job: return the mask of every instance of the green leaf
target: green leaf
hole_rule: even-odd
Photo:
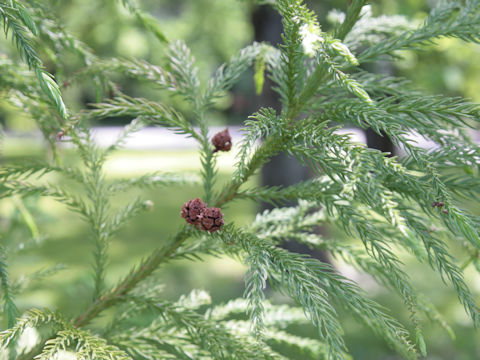
[[[254,69],[255,69],[254,73],[254,77],[256,93],[259,96],[262,92],[265,80],[265,62],[262,58],[255,60]]]
[[[427,355],[427,353],[425,341],[422,333],[420,332],[422,331],[416,331],[416,342],[421,352],[422,356],[426,357]]]
[[[52,75],[40,68],[36,68],[35,71],[41,87],[44,92],[48,97],[53,104],[55,105],[57,110],[63,119],[67,119],[68,115],[67,110],[62,98],[61,92],[59,88]]]
[[[4,302],[3,309],[7,322],[8,328],[12,328],[15,325],[19,312],[14,302],[13,295],[8,276],[6,258],[5,249],[0,245],[0,288],[3,292],[3,298]]]
[[[167,38],[164,34],[159,24],[158,25],[158,20],[152,16],[146,13],[139,11],[136,14],[137,17],[144,26],[155,35],[156,38],[163,43],[169,44],[169,41]]]
[[[28,12],[24,7],[24,6],[16,1],[14,3],[20,17],[25,25],[33,34],[33,35],[37,36],[38,34],[36,26],[33,20]]]

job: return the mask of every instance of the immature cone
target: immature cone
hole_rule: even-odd
[[[225,129],[225,130],[218,133],[213,137],[211,141],[212,143],[215,147],[215,152],[218,151],[228,151],[231,149],[232,145],[232,140],[228,130],[228,128]]]
[[[200,199],[196,198],[185,203],[182,208],[181,215],[189,224],[197,225],[199,223],[201,214],[203,213],[206,208],[206,204]]]
[[[211,208],[206,208],[203,212],[200,217],[199,225],[201,229],[206,231],[213,232],[218,230],[224,225],[223,216],[219,208]]]

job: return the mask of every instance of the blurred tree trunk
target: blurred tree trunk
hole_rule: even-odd
[[[366,137],[367,147],[379,150],[383,152],[387,152],[391,154],[390,156],[395,156],[395,149],[394,145],[391,140],[386,134],[382,132],[383,137],[378,134],[370,128],[365,131]],[[382,62],[380,61],[375,63],[370,67],[368,67],[368,71],[373,72],[381,73],[387,75],[393,75],[394,71],[392,64],[387,62]]]
[[[382,133],[383,135],[382,137],[370,128],[365,131],[366,135],[367,147],[379,150],[383,152],[388,152],[392,155],[389,156],[394,156],[395,152],[394,146],[391,140],[386,134]]]

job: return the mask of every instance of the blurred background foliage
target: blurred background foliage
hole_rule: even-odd
[[[17,300],[20,310],[31,306],[57,308],[70,315],[85,309],[91,289],[91,246],[88,227],[65,207],[45,198],[29,198],[24,201],[0,201],[0,233],[2,241],[17,244],[23,250],[11,260],[12,278],[17,278],[23,274],[63,264],[65,268],[48,281],[38,282]],[[140,6],[158,19],[168,40],[184,39],[197,59],[200,78],[205,82],[216,67],[253,40],[252,13],[254,6],[249,1],[229,0],[142,0]],[[115,0],[49,0],[53,4],[54,14],[69,32],[84,42],[100,57],[137,57],[158,65],[164,62],[165,45],[142,29],[142,25]],[[413,80],[415,86],[428,92],[464,96],[480,103],[480,45],[468,45],[454,39],[440,39],[435,46],[427,46],[420,52],[403,52],[403,57],[390,72]],[[202,190],[193,186],[146,191],[141,194],[155,203],[154,210],[138,217],[120,233],[110,249],[109,283],[126,273],[134,263],[158,246],[181,224],[179,210],[183,202],[200,194]],[[424,320],[429,359],[480,360],[480,334],[474,331],[454,295],[437,276],[405,254],[403,258],[406,269],[415,284],[431,298],[455,331],[456,338],[452,340],[445,331]],[[157,272],[153,280],[165,284],[165,297],[172,299],[195,288],[206,289],[212,296],[213,302],[220,303],[242,295],[244,269],[239,263],[223,259],[207,258],[202,264],[183,261],[170,263]],[[167,151],[142,151],[122,150],[107,163],[108,177],[128,177],[140,171],[180,171],[195,172],[200,164],[195,151],[172,149]],[[35,130],[34,121],[10,106],[0,97],[0,121],[7,131],[16,131],[17,137],[5,136],[1,161],[16,162],[31,158],[45,158],[49,156],[43,143],[26,140],[18,135]],[[241,123],[255,102],[253,77],[251,73],[246,75],[234,89],[216,104],[216,110],[208,115],[212,125]],[[348,344],[354,359],[397,359],[386,345],[353,319],[344,318],[344,327]],[[373,14],[400,14],[421,22],[435,1],[415,0],[372,0]],[[393,314],[408,325],[408,317],[399,298],[377,285],[371,280],[332,258],[337,267],[358,282],[377,300],[395,310]],[[98,98],[90,81],[77,81],[64,88],[66,101],[72,111],[83,108]],[[125,94],[163,100],[180,106],[188,116],[190,110],[176,98],[166,98],[150,86],[117,76],[116,80]],[[60,84],[81,68],[81,61],[73,54],[63,54],[59,60],[66,65],[67,73],[57,73],[52,59],[57,57],[48,43],[41,44],[42,56],[49,71],[55,74]],[[243,223],[252,222],[258,205],[250,202],[234,202],[226,211],[226,222],[230,219]],[[311,0],[309,5],[316,10],[324,29],[329,29],[327,15],[331,9],[346,9],[347,0]],[[220,173],[222,181],[227,181],[235,159],[235,149],[223,157]],[[9,40],[0,37],[0,56],[18,58]],[[480,294],[480,280],[471,267],[466,267],[466,276],[476,294]],[[308,326],[294,330],[308,336],[315,336],[315,331]],[[73,164],[78,160],[71,150],[63,149],[66,159]],[[110,124],[119,124],[129,119],[111,119]],[[478,204],[465,203],[478,214]],[[292,359],[305,359],[304,355],[292,353]],[[325,229],[331,236],[337,236],[335,229]],[[49,181],[66,181],[51,176]],[[137,195],[132,191],[124,199]]]

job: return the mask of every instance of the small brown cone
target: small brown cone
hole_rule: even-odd
[[[215,147],[215,152],[220,151],[228,151],[231,149],[232,145],[232,140],[228,130],[228,128],[226,128],[226,129],[218,133],[213,137],[211,141],[212,143]]]
[[[196,225],[199,223],[201,215],[206,208],[206,204],[200,199],[196,198],[185,203],[182,208],[181,212],[181,216],[190,224]]]
[[[201,229],[206,231],[213,232],[219,230],[224,225],[223,216],[220,209],[211,207],[213,208],[206,208],[203,212],[200,217],[199,225]]]

